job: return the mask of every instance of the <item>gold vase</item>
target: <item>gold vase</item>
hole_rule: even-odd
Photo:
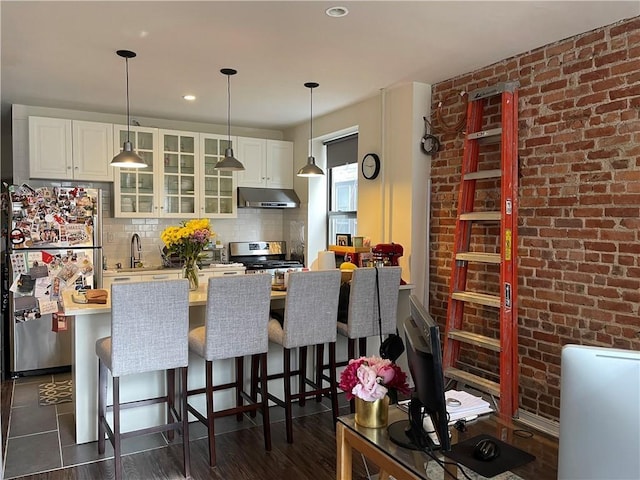
[[[355,400],[355,422],[359,425],[368,428],[377,428],[386,427],[388,422],[389,397],[387,395],[381,399],[373,401],[366,401],[356,397]]]

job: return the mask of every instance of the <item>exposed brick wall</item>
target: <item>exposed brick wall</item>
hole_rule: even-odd
[[[640,350],[640,16],[539,48],[433,86],[432,106],[444,99],[442,111],[446,124],[454,124],[463,116],[464,105],[455,94],[507,81],[519,81],[519,218],[518,223],[520,408],[553,420],[559,417],[560,350],[564,344],[575,343]],[[438,134],[443,146],[432,162],[432,211],[430,291],[431,314],[444,326],[447,304],[464,134]],[[469,307],[474,330],[497,335],[497,314],[495,309]],[[488,182],[478,183],[477,209],[496,209],[500,199]],[[495,251],[496,230],[475,228],[473,234],[474,250]],[[470,281],[486,291],[496,278],[496,270],[478,268],[471,272]],[[466,362],[495,371],[485,353],[467,349],[463,357]],[[489,105],[489,121],[494,123],[499,106]],[[483,162],[497,162],[496,154],[489,152]]]

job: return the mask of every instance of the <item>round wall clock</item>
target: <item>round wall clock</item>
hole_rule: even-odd
[[[371,180],[375,179],[378,175],[380,171],[380,160],[378,155],[374,153],[367,153],[364,157],[362,161],[361,167],[362,173],[365,179]]]

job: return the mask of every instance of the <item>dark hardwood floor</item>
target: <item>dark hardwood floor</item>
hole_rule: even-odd
[[[267,453],[264,449],[261,425],[215,436],[218,455],[217,466],[212,469],[208,466],[208,447],[206,438],[190,441],[192,479],[197,480],[201,479],[248,480],[258,479],[265,480],[299,479],[332,480],[336,478],[336,443],[331,411],[326,411],[294,419],[294,444],[286,444],[284,422],[280,421],[272,423],[272,451]],[[176,437],[173,444],[166,447],[124,456],[123,463],[125,478],[132,480],[182,480],[182,452],[180,439]],[[114,478],[113,460],[109,458],[102,461],[15,478],[25,479],[68,480],[105,480]],[[4,459],[11,401],[12,381],[2,382],[2,446]],[[354,479],[366,479],[366,471],[360,456],[354,456]],[[348,414],[348,407],[343,407],[340,414]],[[368,465],[371,472],[377,471],[373,465]]]

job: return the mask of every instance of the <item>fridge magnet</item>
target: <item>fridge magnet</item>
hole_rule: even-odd
[[[52,332],[59,332],[68,330],[68,320],[72,317],[59,313],[52,313]],[[56,305],[57,307],[57,302]]]
[[[10,257],[11,261],[12,268],[15,275],[20,274],[27,274],[27,265],[25,261],[24,253],[11,253]]]

